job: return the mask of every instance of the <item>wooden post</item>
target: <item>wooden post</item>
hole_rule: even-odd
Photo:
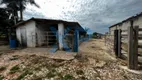
[[[79,31],[77,30],[75,30],[74,39],[74,52],[78,52],[79,50]]]
[[[133,46],[134,48],[133,43],[133,27],[131,26],[129,27],[128,28],[128,68],[130,69],[134,69],[134,67],[133,60],[134,62],[133,53],[134,55]]]
[[[138,69],[138,36],[139,26],[135,26],[134,29],[134,44],[133,42],[134,48],[134,52],[133,56],[134,60],[133,63],[134,61],[134,68],[135,70]]]
[[[121,29],[119,29],[118,32],[118,56],[120,59],[122,55],[121,50]]]
[[[117,58],[118,56],[118,30],[115,30],[114,33],[114,51]]]

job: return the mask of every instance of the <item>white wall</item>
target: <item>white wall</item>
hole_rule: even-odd
[[[59,23],[58,26],[58,37],[59,49],[62,50],[63,48],[63,42],[64,30],[64,24],[63,23]]]
[[[23,25],[17,27],[16,29],[16,33],[18,41],[21,43],[21,34],[23,34],[21,30],[23,27],[26,31],[27,43],[27,47],[36,47],[35,34],[36,29],[35,26],[35,21],[29,21],[29,22]]]
[[[38,40],[38,46],[42,46],[46,42],[44,41],[46,38],[45,38],[45,35],[46,35],[45,33],[46,33],[46,31],[44,32],[44,30],[43,31],[41,26],[38,26],[41,27],[41,28],[38,28],[36,26],[37,40]],[[43,28],[44,29],[44,28]]]

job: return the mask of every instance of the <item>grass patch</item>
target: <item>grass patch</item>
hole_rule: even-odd
[[[34,74],[28,70],[27,70],[19,76],[16,80],[20,80],[22,79],[27,75],[29,75]]]
[[[4,66],[0,67],[0,71],[4,71],[6,68],[7,67]]]
[[[3,80],[4,78],[1,74],[0,76],[0,80]]]
[[[81,70],[77,70],[76,73],[78,75],[83,75],[85,73]]]
[[[20,70],[19,65],[17,65],[13,67],[10,69],[10,74],[12,74],[18,72]]]
[[[24,64],[24,62],[21,62],[21,64]]]
[[[74,78],[72,75],[68,74],[67,74],[61,79],[64,80],[73,80]]]

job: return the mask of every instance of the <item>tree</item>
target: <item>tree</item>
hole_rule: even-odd
[[[16,22],[18,19],[18,11],[20,11],[20,20],[23,20],[23,12],[26,8],[26,6],[28,3],[32,5],[34,5],[39,8],[39,5],[33,0],[2,0],[1,3],[2,4],[6,4],[8,8],[13,12],[11,13],[15,16]]]
[[[100,37],[104,35],[103,34],[95,32],[93,34],[93,38],[102,38]]]
[[[14,24],[13,20],[13,16],[12,15],[10,20],[9,17],[11,13],[7,8],[0,8],[0,38],[2,34],[3,35],[6,36],[7,40],[9,35],[9,30],[10,30],[12,25]]]

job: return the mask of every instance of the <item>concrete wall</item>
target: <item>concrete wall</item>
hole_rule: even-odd
[[[16,32],[17,38],[20,43],[22,43],[21,40],[21,34],[24,34],[22,30],[25,29],[26,33],[25,38],[26,36],[27,46],[28,47],[35,47],[36,46],[35,35],[35,28],[36,30],[35,26],[35,22],[33,21],[31,21],[27,23],[24,25],[20,25],[22,26],[17,27]]]
[[[63,23],[59,23],[58,26],[58,37],[59,49],[62,50],[63,50],[63,40],[64,32],[64,28],[65,28]]]

